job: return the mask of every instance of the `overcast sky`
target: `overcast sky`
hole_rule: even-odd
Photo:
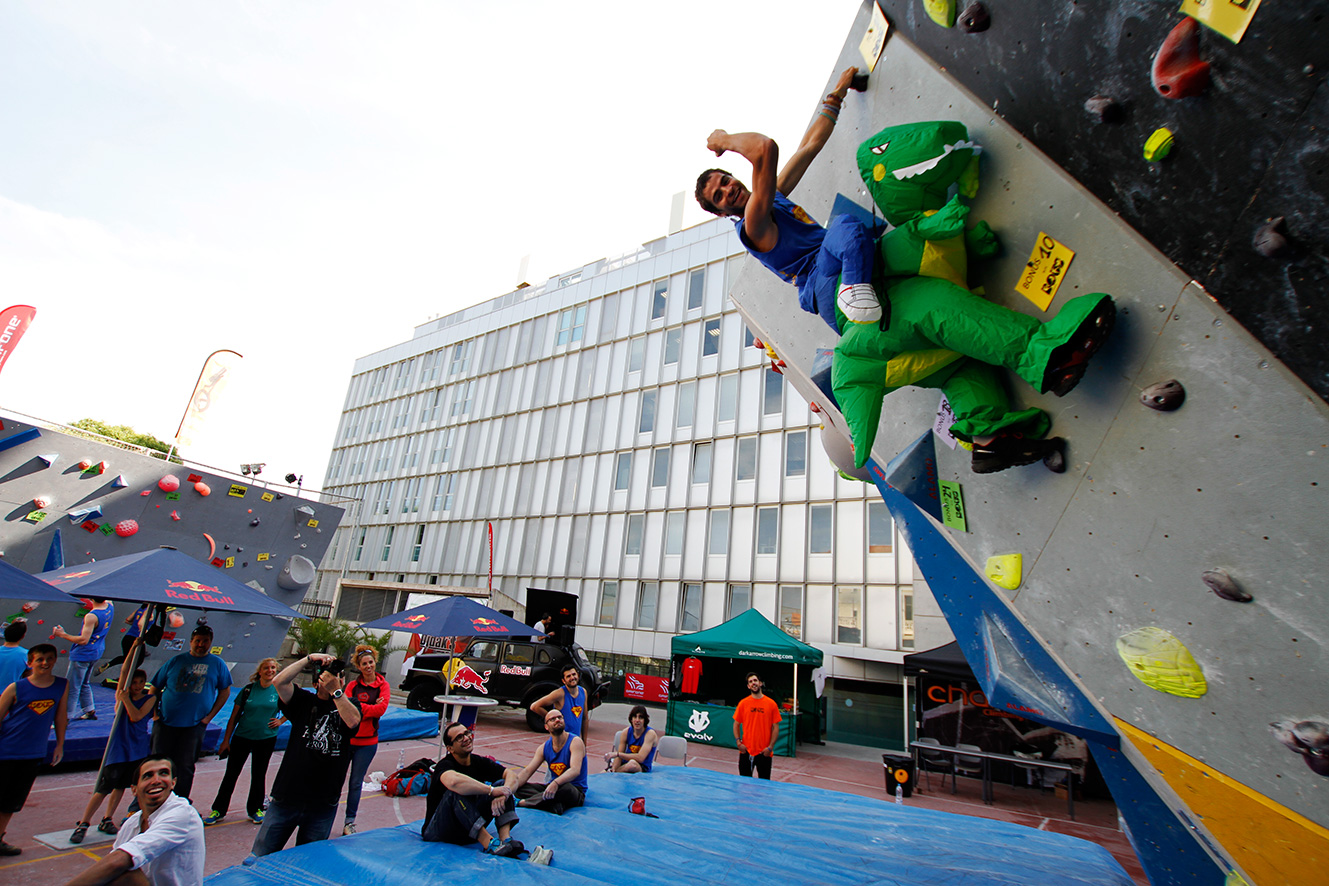
[[[415,324],[513,290],[525,254],[532,283],[666,234],[672,194],[687,190],[685,226],[704,220],[690,196],[696,173],[712,163],[704,142],[712,128],[764,130],[790,151],[811,118],[859,7],[859,0],[685,0],[653,5],[612,2],[67,2],[7,0],[0,7],[0,274],[5,302],[36,305],[37,319],[0,377],[0,406],[57,422],[92,417],[171,439],[206,354],[226,346],[246,358],[190,459],[233,471],[243,462],[266,462],[265,478],[301,472],[308,486],[321,483],[354,358],[410,338]]]

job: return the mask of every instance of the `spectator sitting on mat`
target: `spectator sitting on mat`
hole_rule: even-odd
[[[95,814],[109,794],[109,805],[97,828],[100,832],[111,835],[118,833],[115,817],[125,790],[133,788],[138,776],[140,762],[147,757],[150,747],[148,723],[157,698],[146,689],[147,673],[141,669],[134,670],[131,677],[129,673],[129,660],[123,660],[115,694],[117,704],[123,707],[123,714],[117,721],[108,742],[104,762],[93,792],[69,839],[71,843],[81,843]]]
[[[169,756],[175,763],[173,771],[176,793],[185,798],[190,799],[196,762],[207,726],[229,698],[232,681],[229,668],[221,657],[211,653],[214,631],[208,624],[198,624],[191,633],[188,652],[174,656],[163,664],[152,678],[152,684],[161,697],[155,709],[152,736],[152,753]]]
[[[54,677],[52,670],[59,655],[55,646],[43,643],[29,649],[27,661],[32,674],[11,684],[0,693],[0,857],[21,855],[21,849],[2,840],[12,815],[23,809],[39,767],[46,756],[51,726],[55,725],[56,743],[51,761],[54,766],[61,761],[67,721],[66,697],[69,683],[65,678]]]
[[[16,619],[4,628],[4,642],[0,649],[0,691],[21,678],[27,669],[27,650],[20,645],[26,634],[27,624],[25,619]]]
[[[472,842],[478,843],[484,852],[504,857],[518,857],[524,850],[523,844],[511,837],[511,829],[519,822],[513,799],[517,783],[517,770],[504,766],[490,758],[474,754],[474,730],[460,723],[452,722],[444,728],[443,739],[448,751],[434,767],[427,797],[422,837],[425,841],[467,845]],[[486,828],[491,821],[496,825],[497,835],[492,837]]]
[[[134,790],[140,809],[139,813],[128,818],[119,832],[111,852],[68,882],[67,886],[100,886],[111,883],[117,886],[198,886],[202,883],[206,857],[206,848],[201,819],[188,800],[173,793],[175,783],[172,758],[162,755],[150,755],[139,764]]]
[[[550,710],[545,717],[545,727],[550,737],[535,753],[531,760],[517,776],[518,794],[521,798],[519,805],[553,812],[560,815],[567,809],[582,806],[588,786],[584,743],[579,736],[568,734],[560,710]],[[532,785],[527,782],[542,764],[547,764],[550,777],[549,783],[542,785]]]
[[[631,709],[628,719],[628,728],[619,733],[616,748],[605,755],[606,768],[612,771],[628,773],[650,772],[657,748],[658,733],[649,726],[649,715],[644,705],[636,705]]]

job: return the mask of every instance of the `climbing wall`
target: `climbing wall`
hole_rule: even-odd
[[[294,490],[250,482],[178,464],[3,416],[0,420],[0,550],[8,563],[33,574],[44,571],[55,544],[67,567],[169,545],[293,608],[302,600],[343,514],[342,508],[293,494]],[[242,680],[258,660],[277,653],[290,621],[270,616],[206,612],[219,652]],[[25,645],[46,641],[56,623],[75,631],[78,621],[73,605],[44,603],[27,615],[30,625]],[[181,609],[184,623],[175,637],[169,627],[161,648],[152,652],[149,667],[187,645],[189,631],[203,612]],[[107,658],[119,654],[124,618],[133,611],[133,604],[117,603],[113,630],[107,639]],[[20,612],[22,601],[0,599],[0,622]]]
[[[1056,475],[1037,465],[985,476],[970,472],[970,455],[931,434],[940,394],[909,388],[888,396],[869,468],[992,703],[1088,737],[1154,883],[1221,883],[1229,875],[1264,884],[1317,879],[1329,857],[1328,707],[1313,675],[1325,671],[1329,621],[1314,578],[1329,544],[1319,497],[1328,479],[1329,410],[1309,387],[1171,258],[1044,152],[1033,132],[1024,135],[952,76],[956,58],[932,59],[897,31],[888,41],[866,93],[849,96],[835,133],[792,197],[819,221],[844,211],[872,212],[853,157],[858,143],[885,126],[929,120],[959,120],[983,147],[980,188],[970,218],[990,221],[1005,245],[1000,258],[971,265],[970,279],[990,300],[1047,320],[1073,295],[1104,291],[1116,297],[1119,313],[1115,334],[1072,394],[1058,400],[1011,378],[1016,403],[1044,407],[1068,445],[1068,471]],[[819,352],[835,347],[835,336],[821,320],[798,311],[796,292],[750,261],[732,294],[756,334],[784,361],[785,378],[837,428],[845,422],[814,380]],[[1013,290],[1042,232],[1076,252],[1047,313]],[[1179,379],[1187,395],[1177,412],[1156,412],[1140,403],[1147,385]],[[849,64],[864,65],[858,46],[869,24],[871,4],[864,3],[822,93]],[[941,525],[937,481],[959,484],[966,515],[964,530]],[[1235,249],[1234,216],[1212,230],[1197,217],[1187,221],[1194,240],[1217,237]],[[1021,563],[1000,587],[984,575],[989,557],[1017,554]],[[998,39],[997,17],[1032,4],[1002,4],[985,35],[942,31],[952,40]],[[1112,148],[1092,168],[1126,162],[1124,148]],[[1129,158],[1147,182],[1158,176],[1136,152]],[[1043,30],[1029,17],[1020,38],[1036,43]],[[736,158],[733,171],[742,179],[750,170]],[[820,94],[808,90],[809,113]]]

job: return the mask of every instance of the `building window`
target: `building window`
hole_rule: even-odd
[[[868,502],[868,553],[891,553],[893,549],[892,524],[888,508],[884,502]]]
[[[421,411],[420,421],[423,423],[437,419],[442,416],[442,403],[444,395],[444,388],[435,388],[431,395],[427,394],[423,397],[424,406]]]
[[[394,391],[407,387],[414,362],[413,358],[398,364],[393,386]]]
[[[456,400],[452,403],[451,413],[453,417],[469,415],[473,401],[476,384],[474,380],[470,380],[458,386]]]
[[[778,538],[779,508],[775,507],[764,507],[758,509],[756,554],[777,554]]]
[[[644,362],[645,341],[644,337],[637,337],[630,340],[629,345],[629,359],[628,372],[638,372],[643,368]]]
[[[755,336],[751,329],[745,324],[744,329],[743,347],[746,348],[755,346]]]
[[[631,472],[632,452],[617,453],[615,464],[615,490],[626,490],[629,488]]]
[[[433,381],[438,377],[442,356],[442,351],[431,351],[422,357],[422,362],[420,384],[423,386]]]
[[[740,438],[738,445],[736,467],[736,479],[740,481],[755,479],[757,456],[757,438],[753,437]]]
[[[763,400],[763,414],[769,415],[782,413],[783,404],[783,379],[781,375],[769,367],[765,370]]]
[[[730,619],[751,608],[750,602],[751,598],[751,586],[746,584],[734,584],[729,586],[726,614],[726,620]]]
[[[571,344],[581,341],[583,337],[587,313],[587,305],[583,305],[567,309],[560,313],[556,342],[559,346]]]
[[[915,644],[914,627],[913,594],[911,586],[900,586],[899,593],[901,610],[900,629],[900,649],[913,649]]]
[[[683,585],[680,603],[680,610],[679,629],[680,633],[694,632],[700,630],[701,620],[702,585],[689,583]]]
[[[713,444],[709,443],[699,443],[694,445],[693,456],[692,476],[691,483],[696,484],[705,484],[710,482]]]
[[[636,628],[646,630],[654,630],[656,625],[656,615],[659,589],[658,582],[641,582],[639,591]]]
[[[682,329],[678,327],[666,331],[665,335],[664,358],[665,365],[678,364],[680,354],[682,337]]]
[[[696,382],[688,382],[679,386],[678,391],[678,402],[676,427],[681,428],[691,427],[694,423],[696,392]]]
[[[719,385],[719,390],[717,420],[721,422],[733,421],[736,415],[737,375],[732,374],[721,377]]]
[[[689,279],[687,309],[694,310],[702,307],[704,298],[705,268],[692,270]]]
[[[628,516],[625,555],[640,555],[642,551],[642,540],[644,520],[644,514],[633,514]]]
[[[795,585],[785,585],[780,587],[779,626],[788,634],[797,639],[801,639],[801,628],[803,601],[802,596],[803,586]]]
[[[806,471],[806,459],[807,435],[805,431],[798,431],[787,434],[786,442],[785,477],[803,476]]]
[[[711,511],[710,516],[710,524],[708,536],[708,553],[712,555],[723,555],[728,553],[729,511]]]
[[[367,535],[367,528],[362,527],[358,537],[354,560],[358,562],[361,558],[365,544]]]
[[[809,554],[831,553],[832,548],[832,525],[833,505],[812,505],[810,509],[809,532]]]
[[[719,318],[705,321],[703,332],[703,345],[702,356],[708,356],[717,354],[719,349],[721,326]]]
[[[657,391],[649,391],[642,394],[639,424],[639,433],[648,433],[654,430]]]
[[[453,347],[449,369],[449,377],[468,371],[474,344],[474,339],[458,343]]]
[[[598,617],[598,624],[602,626],[613,626],[615,622],[618,592],[619,587],[618,582],[608,581],[602,583],[602,589]]]
[[[422,525],[418,526],[414,543],[412,549],[411,558],[411,562],[419,562],[421,556],[423,540],[426,526]]]
[[[395,532],[395,526],[387,526],[387,532],[381,555],[381,562],[386,562],[389,558]]]
[[[374,506],[371,510],[371,514],[378,515],[387,515],[390,510],[391,501],[395,485],[395,481],[388,481],[379,485],[379,494]]]
[[[421,488],[423,481],[423,477],[416,477],[406,480],[401,512],[405,514],[410,513],[418,513],[420,508]]]
[[[650,319],[654,320],[662,318],[665,314],[668,290],[668,280],[656,282],[653,288]]]
[[[836,643],[862,644],[862,587],[836,587]]]
[[[454,474],[446,474],[438,477],[431,507],[432,511],[446,511],[451,510],[453,500]]]
[[[440,455],[439,462],[444,464],[449,463],[454,446],[456,437],[456,428],[448,428],[443,431],[439,449]]]
[[[666,521],[665,555],[680,556],[682,552],[686,516],[684,512],[677,511],[667,514]]]
[[[670,449],[666,446],[652,450],[652,472],[651,487],[663,487],[667,485],[669,473]]]

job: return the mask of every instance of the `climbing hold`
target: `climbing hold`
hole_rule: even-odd
[[[849,438],[836,427],[828,424],[822,427],[821,441],[826,453],[841,475],[847,478],[864,482],[871,482],[871,476],[866,467],[860,469],[855,467],[854,449]]]
[[[244,549],[242,546],[237,546],[236,550],[238,554],[239,553],[243,553]]]
[[[1265,257],[1272,258],[1283,256],[1290,250],[1290,243],[1287,236],[1286,220],[1283,215],[1270,219],[1255,232],[1252,245],[1255,251]]]
[[[168,623],[171,628],[175,628],[177,629],[183,626],[184,622],[183,616],[178,612],[172,612],[168,614]]]
[[[207,533],[203,533],[203,537],[208,541],[210,548],[208,555],[208,559],[211,560],[215,555],[216,547],[215,540]]]
[[[939,25],[946,28],[952,27],[956,24],[957,8],[956,0],[922,0],[924,8],[930,18]]]
[[[59,453],[45,453],[37,456],[38,460],[42,461],[48,468],[57,461],[59,457]]]
[[[297,523],[302,523],[310,519],[314,518],[315,514],[314,510],[307,505],[303,505],[294,509],[295,518]]]
[[[99,504],[94,504],[87,507],[68,512],[68,516],[71,523],[78,524],[85,523],[103,515],[102,506]]]
[[[87,471],[91,468],[92,464],[91,460],[87,459],[82,459],[78,464],[79,469],[83,471]]]
[[[1095,95],[1084,103],[1085,110],[1096,119],[1097,123],[1114,123],[1119,121],[1123,115],[1122,109],[1115,99],[1101,95]]]
[[[229,543],[227,543],[223,545],[223,550],[230,550],[230,546]]]
[[[178,521],[181,519],[177,511],[173,510],[170,515],[171,519],[174,521]]]
[[[821,412],[821,408],[819,404],[814,400],[809,403],[809,407],[811,412],[818,414]]]
[[[278,587],[288,591],[303,591],[308,588],[315,578],[315,564],[309,559],[300,555],[292,555],[285,562],[277,579]]]
[[[112,488],[123,488],[127,486],[127,483],[122,475],[118,475],[111,483]]]
[[[92,466],[89,470],[95,475],[100,475],[104,473],[110,465],[104,460]]]
[[[1018,553],[993,555],[986,561],[985,572],[988,578],[999,587],[1009,590],[1017,590],[1022,580],[1022,555]]]
[[[1247,603],[1252,601],[1253,597],[1242,589],[1237,583],[1226,571],[1219,569],[1204,572],[1201,577],[1204,584],[1219,597],[1235,602]]]
[[[169,474],[162,477],[158,482],[158,488],[164,492],[174,492],[180,487],[180,481],[175,475]]]
[[[260,518],[255,518],[250,521],[250,526],[253,527],[260,525]]]
[[[1207,685],[1203,672],[1186,646],[1176,637],[1162,628],[1148,626],[1119,637],[1116,642],[1116,650],[1133,675],[1146,685],[1159,691],[1187,698],[1199,698],[1207,693]]]
[[[975,0],[959,13],[958,21],[961,29],[970,34],[986,31],[990,26],[990,15],[984,4]]]
[[[752,346],[756,349],[761,350],[765,350],[765,344],[760,340],[754,338]]]
[[[1199,58],[1200,26],[1194,19],[1186,17],[1171,31],[1160,47],[1154,58],[1151,75],[1153,87],[1164,98],[1175,99],[1199,95],[1208,87],[1210,79],[1209,63]]]
[[[33,498],[33,506],[39,510],[44,509],[50,506],[52,499],[47,495],[39,495]]]
[[[151,492],[150,490],[144,490],[140,492],[140,496],[142,497],[146,497],[150,496]]]
[[[1309,720],[1295,721],[1291,719],[1285,719],[1269,724],[1275,737],[1290,750],[1302,756],[1313,771],[1322,776],[1329,776],[1329,724],[1323,720]]]
[[[139,525],[135,520],[127,519],[116,524],[115,531],[118,536],[123,538],[134,535],[139,530]]]
[[[1144,159],[1150,162],[1158,162],[1163,160],[1169,155],[1174,143],[1173,133],[1165,127],[1160,127],[1151,134],[1146,141],[1143,152]]]
[[[211,492],[210,486],[201,480],[194,484],[195,491],[201,496],[207,497]]]
[[[1170,379],[1146,387],[1142,392],[1140,398],[1143,405],[1161,412],[1169,412],[1178,409],[1183,403],[1185,399],[1185,389],[1177,379]]]

